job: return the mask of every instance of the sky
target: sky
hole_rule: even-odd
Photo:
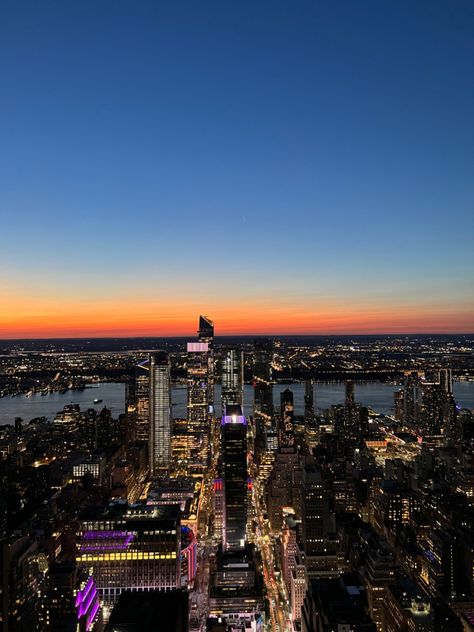
[[[474,332],[474,3],[470,0],[238,0],[167,1],[127,0],[0,0],[0,338],[99,336],[194,335],[200,312],[214,319],[217,334]]]

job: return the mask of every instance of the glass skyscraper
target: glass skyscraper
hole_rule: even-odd
[[[209,348],[207,342],[190,342],[187,346],[187,434],[188,448],[187,452],[188,468],[191,473],[202,473],[208,464],[209,457],[210,424],[209,401]]]
[[[255,339],[254,348],[254,409],[255,425],[267,426],[271,424],[273,413],[272,373],[271,371],[272,349],[272,340],[266,339]]]
[[[199,342],[208,344],[207,358],[208,370],[207,384],[208,394],[208,404],[212,413],[214,412],[214,358],[213,354],[214,344],[214,323],[208,317],[200,315],[199,320],[199,328],[198,332]]]
[[[172,423],[171,404],[171,386],[170,363],[168,354],[164,352],[158,352],[150,355],[149,368],[149,394],[150,434],[149,438],[150,472],[154,475],[158,470],[169,468],[171,457],[171,427]]]
[[[222,414],[223,416],[227,406],[234,405],[243,406],[243,352],[237,349],[232,348],[225,351],[222,360],[221,382],[222,386],[221,395]]]
[[[245,548],[247,519],[247,488],[248,484],[247,463],[247,424],[240,405],[229,405],[226,409],[221,422],[222,433],[221,448],[224,502],[223,511],[223,548],[228,551],[238,551]]]

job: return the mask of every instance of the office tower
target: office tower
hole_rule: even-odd
[[[316,464],[312,457],[308,457],[304,467],[302,526],[302,536],[306,558],[307,572],[310,577],[335,577],[339,574],[338,561],[339,540],[337,534],[335,514],[330,510],[328,494],[325,492],[323,479],[321,470]]]
[[[272,352],[272,341],[268,339],[257,339],[254,343],[254,410],[255,424],[257,425],[261,422],[262,427],[270,425],[272,421],[273,409],[272,368],[271,370]]]
[[[306,379],[305,382],[304,408],[304,417],[306,423],[311,423],[314,419],[315,414],[314,403],[314,398],[313,383],[311,379]]]
[[[254,397],[254,415],[253,419],[254,429],[254,459],[257,466],[259,468],[266,446],[266,430],[271,427],[273,418],[273,396],[271,363],[272,359],[272,342],[268,339],[258,339],[254,341],[254,358],[253,375]]]
[[[171,426],[172,422],[171,407],[171,386],[170,363],[168,354],[164,352],[158,352],[150,355],[149,370],[149,386],[150,400],[149,404],[150,426],[149,448],[150,458],[150,474],[155,474],[161,469],[169,469],[171,454]]]
[[[285,389],[280,396],[280,420],[278,438],[279,442],[279,446],[290,446],[294,445],[295,438],[294,433],[294,405],[293,392],[289,389]]]
[[[326,547],[324,540],[325,530],[324,525],[327,500],[324,493],[322,475],[320,470],[313,461],[308,459],[305,465],[304,472],[304,486],[303,490],[304,498],[304,510],[302,513],[303,542],[305,546],[305,553],[309,556],[321,554]]]
[[[214,323],[209,318],[201,315],[199,319],[199,328],[198,332],[199,342],[208,344],[208,353],[207,357],[208,365],[208,379],[207,383],[208,391],[208,404],[210,408],[210,412],[214,413],[214,359],[213,355],[214,343]]]
[[[221,423],[222,437],[221,442],[223,486],[223,549],[229,551],[239,551],[244,549],[246,540],[247,510],[247,491],[248,481],[247,458],[247,423],[240,406],[236,405],[227,405]]]
[[[418,415],[418,388],[419,382],[417,372],[412,372],[405,378],[404,385],[405,394],[404,401],[404,421],[409,424],[413,424],[417,421]]]
[[[187,460],[190,473],[200,473],[206,468],[209,461],[210,424],[209,413],[209,342],[189,342],[187,346],[187,431],[188,451]]]
[[[453,393],[452,369],[442,369],[440,372],[440,385],[442,390],[446,393],[452,395]]]
[[[405,403],[405,391],[402,389],[394,392],[394,416],[396,420],[402,422],[404,421]]]
[[[353,406],[355,403],[355,393],[354,382],[350,380],[349,379],[346,383],[345,388],[345,405],[346,407]]]
[[[379,537],[374,534],[371,538],[368,544],[367,559],[364,575],[364,583],[367,593],[368,607],[369,613],[378,630],[382,632],[382,611],[385,598],[385,588],[396,581],[396,561],[395,552],[385,539]]]
[[[79,568],[88,572],[92,570],[101,602],[108,611],[117,601],[124,590],[170,590],[181,586],[181,567],[180,556],[181,544],[180,505],[155,506],[118,504],[114,503],[98,517],[84,519],[79,522],[76,561]]]
[[[268,484],[267,491],[267,501],[268,517],[272,532],[276,534],[282,529],[284,509],[292,508],[297,519],[301,519],[302,515],[303,499],[303,486],[302,488],[303,474],[301,458],[294,446],[280,446],[275,456],[275,460]]]
[[[440,383],[421,383],[421,407],[419,419],[423,436],[434,437],[441,437],[444,431],[444,405],[446,398],[446,394],[441,388]]]
[[[127,384],[127,395],[126,393],[128,423],[131,427],[130,434],[136,441],[149,443],[149,425],[150,421],[149,408],[149,358],[138,364],[134,369],[133,377]]]
[[[222,415],[224,415],[227,406],[234,405],[243,406],[243,352],[237,349],[233,348],[225,351],[222,360],[221,385],[221,397]]]

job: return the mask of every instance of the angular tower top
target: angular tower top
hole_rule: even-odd
[[[200,315],[199,320],[199,327],[198,334],[200,339],[206,338],[210,338],[214,336],[214,324],[207,316]]]

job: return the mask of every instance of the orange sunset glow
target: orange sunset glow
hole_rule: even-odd
[[[197,314],[205,313],[216,322],[216,335],[289,334],[365,334],[376,333],[469,332],[473,330],[473,307],[469,303],[452,306],[433,302],[425,305],[403,303],[388,305],[369,301],[348,303],[333,301],[326,304],[315,301],[297,305],[283,304],[265,299],[259,302],[242,299],[230,305],[225,302],[206,303],[179,301],[174,303],[136,299],[132,301],[115,300],[111,301],[11,301],[0,314],[0,339],[22,338],[128,336],[194,336]]]

